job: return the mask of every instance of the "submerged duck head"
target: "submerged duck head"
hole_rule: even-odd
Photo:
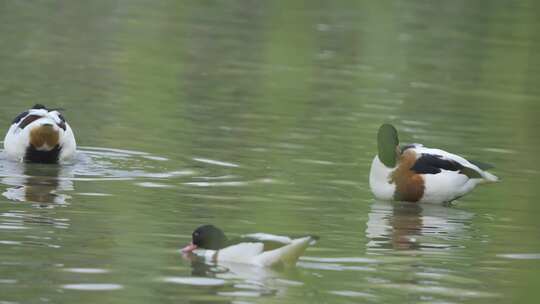
[[[227,238],[224,233],[221,229],[213,225],[207,224],[208,225],[203,225],[194,230],[192,234],[192,239],[191,243],[182,249],[182,252],[188,253],[200,248],[201,249],[218,250],[224,248],[227,242]]]
[[[5,151],[10,158],[18,160],[23,160],[27,162],[54,163],[61,159],[69,158],[74,154],[76,145],[72,130],[60,112],[56,109],[49,109],[41,104],[36,104],[32,108],[17,115],[13,121],[11,126],[6,135],[4,142]]]
[[[378,155],[379,159],[385,166],[389,168],[393,168],[396,166],[399,155],[400,154],[398,133],[394,126],[390,124],[384,124],[379,128],[377,137],[378,143]]]

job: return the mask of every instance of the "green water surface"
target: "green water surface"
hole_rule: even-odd
[[[74,162],[60,167],[13,163],[0,157],[0,303],[525,303],[540,302],[540,186],[540,98],[540,5],[535,1],[172,1],[42,1],[1,1],[0,6],[0,127],[7,130],[14,116],[37,102],[61,108],[75,132],[80,150]],[[403,142],[418,142],[494,164],[501,183],[480,187],[451,207],[375,202],[368,185],[369,166],[376,150],[376,130],[383,121],[395,124]],[[320,235],[319,242],[308,249],[296,268],[283,270],[208,265],[183,259],[178,250],[190,240],[191,230],[203,223],[215,223],[232,236],[255,232]]]

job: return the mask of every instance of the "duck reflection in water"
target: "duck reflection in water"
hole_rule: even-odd
[[[439,205],[423,204],[400,202],[389,202],[377,201],[372,204],[367,223],[366,235],[369,240],[367,247],[371,250],[383,250],[387,249],[400,250],[414,250],[445,249],[458,246],[456,241],[466,237],[473,214],[469,212]]]
[[[10,186],[1,194],[6,198],[13,201],[34,203],[37,207],[48,208],[66,204],[70,196],[61,192],[66,191],[71,191],[74,189],[70,167],[46,164],[35,164],[10,162],[4,165],[4,171],[6,175],[1,181],[4,185]]]

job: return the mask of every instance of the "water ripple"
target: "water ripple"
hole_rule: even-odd
[[[109,273],[110,271],[106,269],[96,268],[64,268],[63,271],[75,273],[86,274],[98,274]]]
[[[83,284],[68,284],[62,285],[63,290],[64,289],[71,290],[92,291],[106,291],[119,290],[124,288],[123,285],[118,284],[106,283],[85,283]]]
[[[507,258],[507,259],[526,260],[536,260],[540,259],[540,253],[523,253],[521,254],[498,254],[497,257]]]
[[[225,285],[226,281],[222,279],[207,278],[201,277],[167,277],[160,279],[164,282],[178,284],[196,286],[221,286]]]
[[[426,294],[430,294],[462,298],[486,298],[499,297],[501,294],[496,293],[473,290],[458,288],[454,288],[439,286],[424,286],[413,284],[385,284],[377,286],[381,288],[397,289],[409,292],[414,292]]]
[[[345,290],[337,290],[333,291],[329,291],[330,295],[331,294],[348,297],[354,297],[371,298],[375,298],[377,297],[373,295],[368,293],[362,292],[353,291]]]
[[[209,159],[205,158],[193,158],[193,160],[198,162],[215,165],[227,167],[239,167],[239,165],[234,163],[216,160]]]

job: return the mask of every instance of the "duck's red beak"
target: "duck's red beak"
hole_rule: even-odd
[[[190,253],[197,249],[199,247],[191,242],[190,244],[185,247],[181,250],[183,254],[184,253]]]

